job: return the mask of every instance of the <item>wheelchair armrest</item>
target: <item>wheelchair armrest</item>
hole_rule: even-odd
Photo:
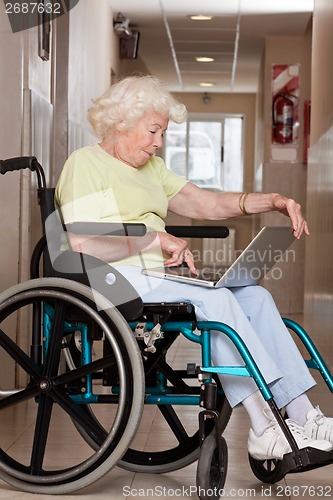
[[[143,303],[143,310],[142,314],[145,319],[149,321],[153,321],[155,325],[160,322],[160,325],[164,325],[166,322],[173,321],[177,322],[182,321],[190,322],[194,325],[197,320],[196,318],[194,305],[192,303],[184,301],[185,302],[172,302],[150,303]]]
[[[138,223],[96,222],[75,222],[70,224],[66,224],[66,231],[76,234],[99,235],[122,236],[144,236],[146,233],[146,227],[143,223]]]
[[[226,238],[229,234],[229,229],[224,226],[174,226],[170,225],[166,227],[166,231],[171,234],[177,237],[200,238]]]
[[[192,303],[188,302],[181,302],[177,303],[169,302],[164,302],[160,303],[144,303],[144,308],[143,313],[152,314],[164,314],[168,312],[174,314],[190,314],[194,311],[194,307]]]
[[[107,298],[121,313],[127,321],[132,321],[138,318],[142,314],[143,308],[143,303],[141,298],[137,292],[127,279],[118,271],[108,264],[95,257],[82,253],[70,251],[62,251],[52,264],[53,269],[50,274],[51,277],[59,277],[68,279],[82,283],[96,290]]]

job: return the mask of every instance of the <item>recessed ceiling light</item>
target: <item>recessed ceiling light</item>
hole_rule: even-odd
[[[214,58],[210,57],[203,56],[199,56],[194,58],[197,60],[195,61],[200,62],[213,62],[214,60]]]
[[[203,21],[210,20],[214,17],[213,16],[203,15],[199,14],[197,15],[193,15],[187,16],[191,18],[190,19],[198,21]]]
[[[199,85],[202,87],[213,87],[215,84],[211,82],[201,82]]]

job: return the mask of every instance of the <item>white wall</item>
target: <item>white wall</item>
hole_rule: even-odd
[[[303,102],[310,98],[311,64],[311,43],[312,33],[310,25],[304,37],[270,37],[266,38],[264,65],[263,111],[264,115],[264,155],[262,191],[267,192],[278,192],[296,200],[302,205],[304,212],[306,211],[306,187],[307,167],[303,162]],[[300,64],[300,91],[299,100],[300,118],[299,137],[297,145],[297,160],[293,163],[280,161],[272,161],[271,156],[272,114],[272,94],[271,90],[272,64]],[[279,265],[282,271],[281,279],[264,281],[264,284],[272,293],[282,314],[303,313],[304,285],[305,237],[300,242],[296,242],[292,248],[295,254],[289,253],[289,261],[286,259]],[[262,225],[288,225],[289,221],[286,217],[278,213],[270,213],[261,215]]]
[[[92,135],[91,128],[87,120],[87,110],[91,105],[92,99],[99,97],[111,83],[111,69],[117,74],[118,68],[118,40],[113,32],[113,13],[107,0],[85,0],[80,2],[70,14],[69,63],[68,85],[69,119],[69,152],[97,140]]]
[[[332,28],[333,18],[333,4],[331,0],[315,0],[314,22],[313,27],[312,71],[311,114],[311,143],[309,159],[307,191],[308,205],[307,216],[311,232],[311,237],[307,239],[306,256],[305,307],[305,319],[316,343],[321,349],[331,368],[333,367],[333,338],[332,334],[333,312],[333,273],[332,258],[333,236],[333,120],[333,99],[332,88],[333,68],[332,64],[333,36]]]
[[[13,34],[2,2],[0,2],[0,110],[2,121],[0,140],[0,158],[35,154],[45,170],[47,179],[52,185],[56,180],[68,154],[67,127],[75,135],[71,145],[79,147],[91,141],[92,137],[86,118],[86,112],[91,100],[105,90],[110,83],[111,68],[118,72],[118,41],[113,34],[113,16],[107,0],[83,0],[66,15],[53,22],[50,57],[48,61],[43,61],[38,55],[38,27]],[[0,177],[0,198],[3,217],[0,218],[0,230],[4,244],[0,245],[1,282],[0,291],[29,278],[29,266],[32,249],[41,232],[39,209],[37,205],[36,176],[27,170],[20,173],[9,173]],[[1,389],[12,387],[15,379],[14,370],[2,364],[0,368]],[[11,337],[21,345],[27,346],[29,342],[29,330],[16,327],[13,323],[10,333]]]

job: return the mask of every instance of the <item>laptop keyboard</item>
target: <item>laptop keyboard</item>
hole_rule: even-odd
[[[201,280],[214,282],[219,280],[223,275],[228,268],[219,268],[218,271],[215,271],[207,268],[207,269],[198,270],[198,276],[194,276],[190,271],[188,267],[183,265],[178,266],[174,266],[165,268],[169,273],[174,274],[178,276],[182,276],[186,277],[197,278]]]

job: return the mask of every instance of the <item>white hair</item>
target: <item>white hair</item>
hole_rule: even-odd
[[[100,97],[93,101],[93,105],[88,111],[88,117],[96,135],[103,138],[109,134],[112,128],[116,126],[118,130],[126,130],[134,126],[142,117],[147,111],[152,110],[160,114],[166,114],[170,120],[176,123],[183,123],[187,117],[187,113],[185,105],[179,103],[165,87],[159,79],[149,75],[143,75],[139,76],[130,76],[110,86],[108,90]]]

